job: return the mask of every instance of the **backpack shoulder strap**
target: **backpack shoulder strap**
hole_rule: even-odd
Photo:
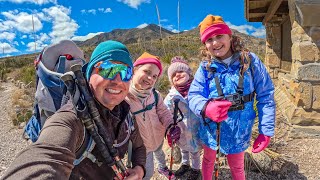
[[[84,127],[84,138],[82,143],[80,147],[76,151],[76,158],[73,163],[75,166],[80,164],[82,160],[86,159],[84,158],[89,158],[92,162],[98,164],[96,165],[101,166],[102,162],[98,161],[98,159],[91,153],[94,148],[96,143]]]
[[[137,115],[138,114],[152,109],[154,105],[155,106],[156,106],[157,109],[157,105],[159,100],[159,96],[155,89],[152,89],[152,90],[155,100],[154,102],[148,105],[143,109],[139,110],[135,112],[132,112],[133,115]]]
[[[154,87],[152,91],[155,99],[155,106],[157,107],[159,99],[159,97],[158,93],[157,93],[155,88]]]

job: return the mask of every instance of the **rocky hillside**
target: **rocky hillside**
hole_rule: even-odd
[[[102,33],[93,37],[93,38],[89,39],[85,41],[79,41],[76,43],[80,46],[96,46],[101,42],[112,39],[113,40],[119,41],[125,44],[129,44],[136,43],[140,41],[148,41],[161,38],[160,37],[160,27],[154,24],[151,24],[141,29],[137,28],[127,29],[115,29],[110,32]],[[163,28],[161,30],[162,37],[167,37],[171,35],[174,35],[174,33],[170,31]]]

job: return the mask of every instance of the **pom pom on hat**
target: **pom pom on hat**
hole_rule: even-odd
[[[155,64],[159,69],[160,70],[159,75],[161,75],[162,71],[162,65],[160,61],[160,58],[157,56],[152,55],[146,52],[145,52],[134,62],[133,66],[135,67],[139,65],[148,64]]]
[[[209,38],[214,35],[225,34],[232,34],[232,32],[228,26],[223,20],[221,16],[219,16],[207,15],[199,25],[200,31],[201,42],[204,43]]]
[[[92,71],[92,69],[95,64],[101,61],[116,61],[121,62],[128,65],[132,67],[133,65],[131,57],[128,50],[125,45],[121,43],[116,41],[109,40],[99,44],[94,50],[91,56],[90,60],[87,64],[83,66],[83,70],[85,73],[86,78],[88,81]]]
[[[188,65],[186,61],[182,58],[184,57],[176,56],[171,59],[171,63],[168,69],[168,77],[171,83],[172,83],[172,78],[173,74],[179,71],[183,71],[189,73],[187,74],[192,75],[192,71],[190,67]]]

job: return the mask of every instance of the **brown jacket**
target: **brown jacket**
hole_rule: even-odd
[[[81,146],[84,136],[84,126],[78,118],[77,120],[76,112],[72,103],[69,102],[64,106],[60,110],[47,120],[42,130],[38,141],[28,147],[19,154],[5,173],[2,178],[3,179],[61,179],[113,179],[114,174],[111,168],[104,163],[100,167],[88,159],[84,159],[79,165],[75,166],[73,164],[76,150]],[[122,142],[125,138],[127,134],[126,131],[125,119],[129,111],[129,107],[126,102],[122,102],[120,105],[116,106],[112,112],[104,108],[100,112],[105,128],[110,134],[113,140],[117,140],[118,143]],[[130,137],[133,145],[132,152],[132,161],[133,167],[138,165],[144,168],[146,159],[146,149],[141,138],[137,124],[134,123],[135,130],[132,133]],[[128,142],[122,146],[117,148],[120,156],[122,159],[128,148]],[[97,157],[99,161],[103,161],[101,154],[98,151],[96,146],[91,153]],[[112,114],[117,114],[118,118]]]

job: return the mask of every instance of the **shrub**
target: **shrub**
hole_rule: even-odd
[[[26,84],[27,84],[32,81],[33,82],[34,82],[32,87],[36,86],[35,85],[35,71],[34,66],[30,66],[31,65],[27,66],[24,66],[20,71],[18,79],[25,83]]]

